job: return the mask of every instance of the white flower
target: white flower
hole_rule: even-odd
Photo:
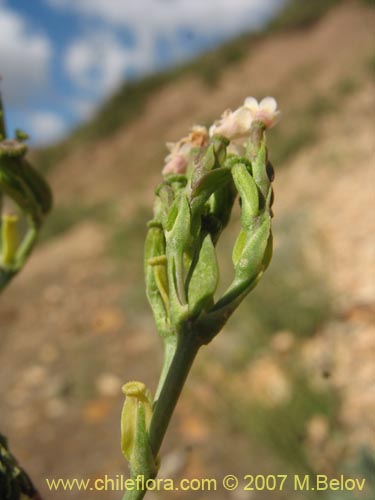
[[[258,121],[263,123],[266,128],[270,128],[276,124],[280,116],[280,112],[277,108],[277,104],[276,100],[272,97],[266,97],[262,99],[259,103],[256,99],[252,97],[245,98],[244,106],[250,113],[252,122]]]
[[[224,112],[220,120],[216,121],[210,128],[210,137],[216,134],[220,134],[231,140],[243,137],[248,135],[250,129],[251,123],[251,115],[245,107],[241,107],[234,111],[228,110]]]
[[[162,172],[163,175],[174,174],[184,174],[187,168],[191,151],[195,147],[202,147],[207,144],[208,134],[206,127],[195,125],[192,128],[188,136],[175,143],[167,143],[167,147],[170,153],[165,159],[165,164]]]
[[[244,105],[234,111],[226,110],[220,119],[213,124],[210,129],[210,136],[217,134],[223,135],[232,141],[238,139],[245,139],[249,134],[253,122],[262,122],[266,128],[270,128],[277,122],[280,112],[277,108],[277,103],[275,99],[271,97],[266,97],[259,102],[253,97],[249,97],[245,99]]]

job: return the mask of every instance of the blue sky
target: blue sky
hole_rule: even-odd
[[[59,139],[76,125],[89,118],[101,102],[106,98],[123,82],[180,62],[214,46],[226,39],[259,27],[282,6],[285,0],[0,0],[0,65],[1,85],[9,132],[19,127],[30,133],[34,144],[47,144]]]

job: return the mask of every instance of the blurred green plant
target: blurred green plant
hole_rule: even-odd
[[[42,500],[26,472],[24,471],[10,451],[8,445],[6,438],[0,433],[0,498],[3,500]]]
[[[10,282],[25,265],[37,241],[42,226],[52,207],[52,193],[46,181],[30,164],[25,157],[27,148],[24,142],[29,138],[23,131],[16,130],[14,139],[7,139],[7,135],[2,101],[0,93],[0,242],[0,294],[8,286]],[[15,458],[9,450],[6,438],[0,433],[0,499],[5,500],[40,500],[39,494],[27,474],[20,466]],[[21,231],[23,222],[25,229],[23,235]]]
[[[1,214],[0,229],[0,292],[4,289],[25,264],[34,247],[45,219],[52,207],[52,194],[49,186],[43,178],[25,158],[27,148],[24,142],[29,137],[18,129],[14,139],[7,139],[3,107],[0,94],[0,210]],[[20,215],[26,224],[26,232],[22,235],[20,231]],[[9,200],[11,201],[13,207],[9,210]]]

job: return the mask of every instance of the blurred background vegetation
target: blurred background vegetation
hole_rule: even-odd
[[[45,228],[38,251],[5,296],[0,307],[2,343],[0,351],[0,388],[6,395],[1,417],[2,431],[10,436],[13,449],[44,492],[44,477],[97,477],[127,473],[119,448],[119,419],[122,402],[120,385],[129,379],[141,379],[154,389],[162,352],[144,294],[142,260],[146,223],[151,216],[153,190],[158,183],[167,140],[178,140],[193,123],[210,124],[226,107],[236,108],[247,95],[275,95],[284,116],[280,124],[269,132],[270,157],[276,169],[274,222],[275,248],[272,265],[262,281],[214,343],[203,350],[186,388],[163,451],[163,477],[221,477],[226,474],[301,473],[345,474],[367,478],[367,490],[357,498],[372,498],[373,462],[374,367],[373,314],[373,242],[370,237],[374,222],[371,212],[374,148],[374,2],[361,0],[292,1],[262,32],[244,35],[191,62],[123,86],[91,119],[62,142],[31,154],[35,164],[48,175],[56,194],[56,207]],[[237,499],[349,499],[358,497],[353,493],[295,492],[288,488],[281,492],[264,492],[254,495],[225,491],[194,493],[194,498]],[[223,287],[231,277],[230,251],[239,226],[237,209],[230,228],[219,245]],[[104,498],[102,494],[71,493],[69,498]],[[66,492],[46,493],[46,498],[66,499]],[[190,499],[193,493],[175,493],[173,498]],[[118,498],[118,493],[105,492],[106,499]],[[149,500],[166,498],[166,494],[153,494]]]

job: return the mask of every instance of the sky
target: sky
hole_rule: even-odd
[[[188,59],[219,44],[227,39],[260,27],[282,6],[285,0],[0,0],[0,86],[5,106],[9,136],[18,127],[30,134],[33,145],[47,145],[62,138],[77,125],[90,118],[100,104],[114,92],[122,83],[162,69]]]

